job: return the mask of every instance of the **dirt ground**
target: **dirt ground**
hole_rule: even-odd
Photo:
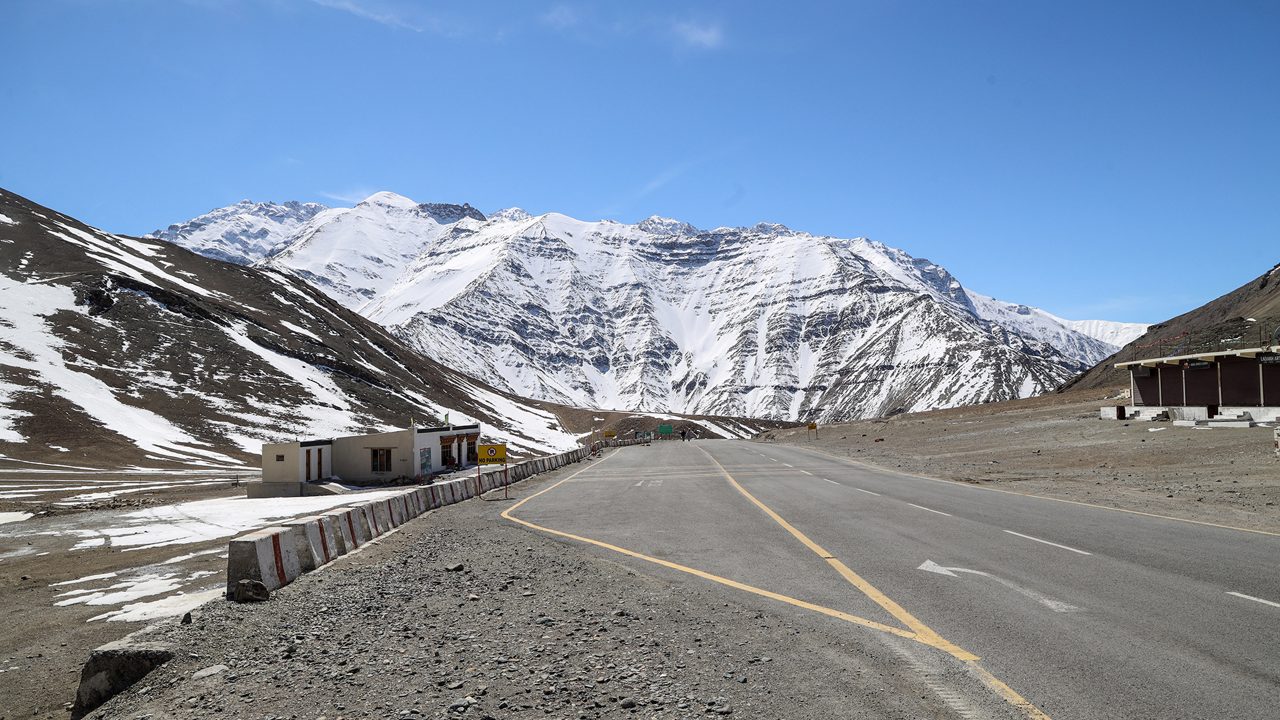
[[[154,506],[211,498],[243,496],[244,491],[227,482],[156,489],[72,506],[58,505],[58,501],[79,490],[61,489],[46,477],[38,478],[47,490],[34,499],[13,499],[0,504],[0,509],[34,514],[29,520],[0,525],[0,603],[5,609],[4,629],[0,633],[0,720],[15,718],[67,718],[81,668],[90,650],[144,626],[145,622],[89,620],[126,604],[126,599],[108,605],[77,603],[58,606],[72,590],[101,591],[120,581],[153,573],[180,582],[184,591],[192,592],[220,584],[226,561],[216,553],[225,552],[226,540],[141,550],[107,547],[71,551],[72,545],[81,539],[68,531],[112,525],[118,513]],[[111,481],[130,482],[143,478],[105,476],[96,479],[58,477],[65,486],[112,488]],[[75,582],[81,578],[112,573],[117,576],[93,582]],[[174,562],[175,557],[202,552],[206,553]]]
[[[1177,427],[1168,422],[1101,420],[1098,408],[1119,403],[1120,387],[1101,390],[1082,390],[1012,402],[903,415],[889,419],[853,422],[820,427],[816,434],[803,428],[767,432],[759,440],[803,445],[885,469],[1149,513],[1280,533],[1280,463],[1273,450],[1273,428],[1210,429]]]

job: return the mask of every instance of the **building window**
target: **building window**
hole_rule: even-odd
[[[285,458],[285,454],[277,454],[275,457],[275,461],[278,462],[284,462]]]
[[[373,448],[371,451],[371,471],[375,473],[391,471],[391,448]]]

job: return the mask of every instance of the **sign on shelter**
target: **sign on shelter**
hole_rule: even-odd
[[[477,453],[479,465],[507,464],[507,446],[504,444],[479,444]]]

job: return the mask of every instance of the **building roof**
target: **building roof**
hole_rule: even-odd
[[[421,433],[428,432],[443,432],[456,431],[479,430],[480,424],[472,424],[470,425],[457,425],[438,427],[430,427],[432,428],[422,427],[416,428],[417,432]]]
[[[1116,363],[1115,368],[1126,368],[1136,366],[1154,367],[1163,364],[1178,364],[1185,360],[1215,361],[1221,357],[1232,357],[1255,358],[1261,355],[1280,351],[1280,346],[1265,346],[1254,348],[1243,348],[1224,351],[1208,352],[1145,359]]]

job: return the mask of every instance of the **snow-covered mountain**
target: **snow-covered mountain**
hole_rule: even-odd
[[[1058,317],[1041,309],[1002,301],[968,290],[967,294],[979,317],[1001,325],[1027,337],[1032,337],[1052,345],[1068,357],[1080,360],[1091,366],[1112,355],[1122,346],[1145,333],[1149,326],[1145,324],[1095,320],[1072,321]]]
[[[146,237],[161,239],[208,257],[244,265],[251,264],[270,254],[283,238],[291,237],[297,229],[317,214],[326,209],[324,205],[291,201],[282,204],[244,200],[233,205],[213,210],[192,220],[150,233]]]
[[[424,205],[384,191],[351,208],[323,210],[258,258],[261,265],[303,277],[429,356],[511,392],[578,406],[793,419],[834,420],[1024,397],[1051,390],[1115,348],[1044,313],[970,293],[942,267],[869,240],[815,236],[774,224],[703,231],[676,220],[654,217],[633,225],[608,221],[586,222],[555,213],[534,216],[515,208],[485,216],[467,205]]]
[[[579,434],[565,429],[555,408],[509,395],[422,357],[372,323],[292,275],[216,262],[158,240],[110,235],[0,189],[0,447],[4,463],[55,460],[85,469],[167,465],[232,466],[253,458],[263,442],[366,432],[440,420],[484,422],[486,435],[505,440],[527,453],[575,448]]]

